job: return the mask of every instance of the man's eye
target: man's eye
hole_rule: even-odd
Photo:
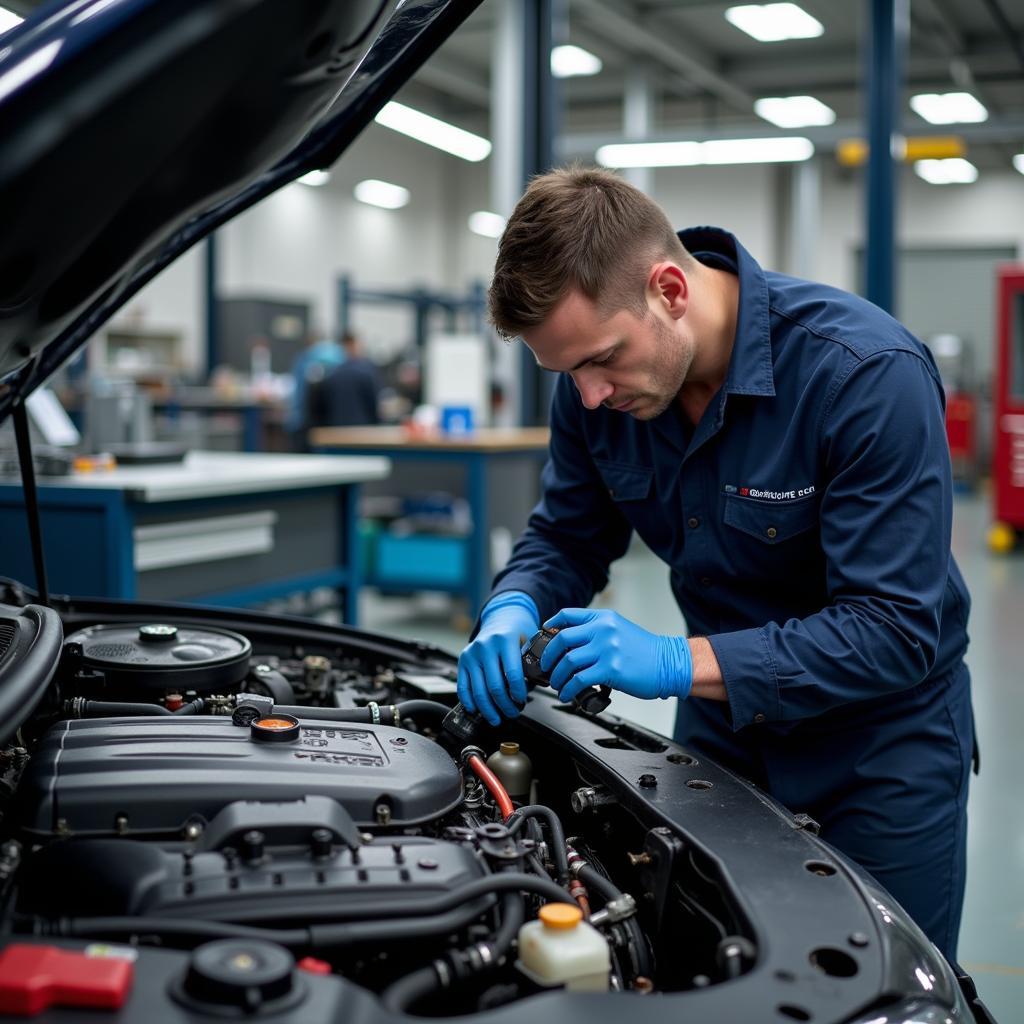
[[[613,362],[616,353],[614,351],[600,361],[593,361],[592,365],[599,366],[606,366]]]

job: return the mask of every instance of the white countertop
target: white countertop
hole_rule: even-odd
[[[354,483],[386,477],[391,472],[391,461],[386,457],[191,451],[181,463],[119,467],[113,470],[74,474],[62,477],[37,477],[39,487],[53,486],[89,489],[112,489],[130,492],[135,500],[153,502],[288,490],[302,487]]]

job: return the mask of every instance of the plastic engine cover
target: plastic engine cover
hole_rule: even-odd
[[[434,741],[394,727],[302,721],[296,737],[286,742],[261,742],[252,738],[249,727],[235,726],[229,718],[164,717],[70,720],[55,725],[41,742],[20,787],[23,826],[35,835],[172,834],[200,818],[208,822],[227,804],[241,800],[284,801],[315,794],[337,800],[359,825],[379,823],[379,807],[385,805],[392,825],[403,825],[433,819],[449,811],[461,798],[461,776],[450,756]]]

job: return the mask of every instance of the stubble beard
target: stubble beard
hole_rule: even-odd
[[[666,411],[675,400],[686,378],[693,360],[693,348],[679,338],[659,319],[654,316],[654,326],[657,342],[655,359],[650,376],[650,389],[638,397],[643,404],[641,409],[629,411],[636,419],[646,421],[656,418]]]

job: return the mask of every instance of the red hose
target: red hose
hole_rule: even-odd
[[[515,811],[512,801],[503,785],[496,775],[491,771],[480,757],[474,754],[468,757],[467,762],[474,772],[489,791],[496,802],[503,820],[507,820]]]

